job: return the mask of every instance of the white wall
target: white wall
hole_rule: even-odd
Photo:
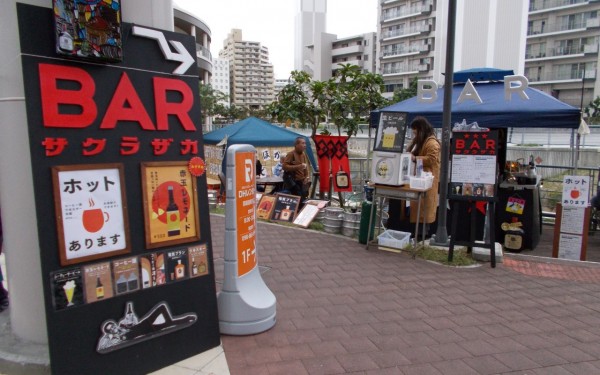
[[[11,328],[14,334],[22,339],[40,343],[47,343],[45,312],[42,290],[42,283],[47,281],[48,275],[41,275],[39,240],[37,226],[25,105],[16,10],[16,0],[2,0],[0,47],[2,54],[0,61],[0,200],[7,271],[11,309],[10,307]],[[173,19],[172,2],[168,0],[128,0],[123,3],[122,15],[125,22],[131,22],[173,31]],[[47,0],[18,0],[20,2],[50,8],[51,2]]]

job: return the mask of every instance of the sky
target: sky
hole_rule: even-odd
[[[274,66],[275,78],[289,78],[289,74],[294,68],[294,21],[299,9],[299,0],[173,0],[175,4],[205,22],[211,30],[211,51],[213,58],[217,58],[219,52],[223,47],[223,41],[233,28],[242,29],[242,40],[259,42],[269,49],[269,59]],[[326,33],[336,34],[338,38],[353,36],[369,32],[375,32],[377,28],[377,0],[328,0]]]

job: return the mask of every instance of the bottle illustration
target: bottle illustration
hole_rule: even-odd
[[[99,277],[97,277],[96,294],[97,299],[101,299],[104,298],[104,287]]]
[[[138,324],[138,319],[136,315],[133,311],[133,306],[131,302],[128,302],[127,305],[126,312],[124,318],[118,324],[126,328],[130,328]]]
[[[199,267],[199,272],[202,274],[206,272],[206,264],[202,261],[201,260]]]
[[[73,37],[68,33],[67,26],[66,24],[62,24],[62,30],[59,35],[58,39],[59,43],[59,49],[64,52],[68,52],[69,53],[73,51]]]
[[[180,217],[178,205],[175,203],[173,190],[173,186],[168,186],[168,192],[169,202],[166,209],[167,233],[169,237],[176,236],[180,235]]]
[[[175,264],[175,279],[180,279],[184,277],[185,275],[185,266],[181,263],[181,259],[178,259],[177,264],[176,266]]]
[[[336,183],[339,188],[347,188],[349,185],[349,181],[348,174],[343,170],[341,166],[340,165],[340,170],[337,172],[336,177]]]
[[[288,205],[287,204],[286,208],[281,211],[281,220],[289,221],[291,214],[290,206]]]
[[[192,261],[192,275],[194,276],[198,274],[198,267],[195,262],[196,261]]]

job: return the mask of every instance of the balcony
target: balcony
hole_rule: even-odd
[[[586,46],[572,47],[562,47],[552,48],[544,51],[530,52],[526,53],[526,60],[551,60],[563,58],[581,57],[587,54],[589,55],[598,53],[598,45],[584,45]]]
[[[423,67],[423,64],[419,65],[420,64],[413,64],[403,63],[405,64],[396,65],[392,67],[385,66],[381,75],[386,76],[412,75],[416,74],[420,71],[418,67]]]
[[[430,45],[414,45],[407,48],[401,48],[389,50],[383,50],[383,57],[384,59],[388,58],[406,56],[411,55],[415,55],[421,53],[425,53],[430,51]]]
[[[590,2],[587,0],[547,0],[539,1],[541,0],[530,1],[529,12],[532,13],[538,13],[551,10],[555,10],[558,8],[565,8],[582,5],[588,4]]]
[[[407,30],[398,30],[388,31],[384,32],[382,36],[382,40],[389,40],[399,38],[404,38],[412,36],[416,36],[427,33],[431,32],[432,26],[430,25],[421,25],[412,27]]]
[[[415,16],[427,14],[431,13],[433,9],[433,5],[430,3],[424,4],[411,7],[403,11],[398,10],[387,12],[384,10],[382,18],[382,22],[387,22]]]
[[[543,74],[535,76],[527,76],[527,77],[531,85],[542,84],[557,83],[582,82],[583,71],[575,71],[577,72],[561,73],[553,73]],[[585,71],[585,80],[596,80],[596,71]]]
[[[551,34],[561,34],[578,31],[576,32],[600,28],[600,18],[592,18],[584,22],[572,22],[565,25],[561,23],[559,24],[549,24],[542,27],[535,27],[527,29],[527,37],[536,37],[545,36]]]
[[[351,46],[344,47],[340,47],[332,49],[331,54],[332,52],[332,56],[339,56],[353,54],[353,55],[357,54],[361,54],[364,50],[363,46],[361,45],[349,45]]]

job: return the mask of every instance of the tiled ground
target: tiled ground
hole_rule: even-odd
[[[223,345],[231,374],[420,374],[600,374],[600,265],[592,263],[581,266],[561,263],[548,265],[505,257],[505,262],[492,269],[489,264],[469,269],[446,267],[403,255],[374,250],[368,251],[353,239],[263,223],[259,223],[257,239],[259,263],[263,267],[263,279],[277,297],[277,324],[271,330],[252,336],[222,336]],[[212,216],[211,220],[216,279],[222,281],[222,269],[224,217]],[[540,277],[540,273],[552,273],[559,277]],[[564,278],[565,274],[582,276]]]

